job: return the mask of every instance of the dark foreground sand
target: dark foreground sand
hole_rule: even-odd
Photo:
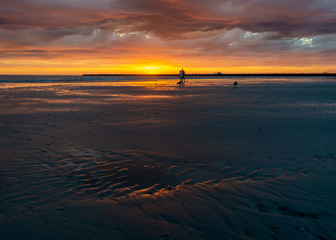
[[[0,235],[2,240],[17,239],[336,239],[336,82],[329,81],[264,84],[241,83],[236,90],[231,84],[194,84],[191,79],[185,87],[175,87],[174,81],[143,83],[139,82],[116,84],[111,83],[39,84],[1,84],[0,89],[0,185]]]

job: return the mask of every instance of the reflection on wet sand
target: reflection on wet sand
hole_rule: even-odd
[[[334,228],[336,216],[333,207],[336,197],[334,189],[336,147],[334,115],[336,83],[330,82],[295,82],[287,83],[281,79],[274,83],[255,84],[261,79],[248,81],[239,80],[239,88],[233,89],[231,80],[191,80],[183,87],[174,87],[176,81],[170,79],[154,81],[137,80],[122,82],[33,83],[2,84],[1,90],[0,150],[2,155],[0,163],[0,189],[0,234],[8,239],[66,239],[69,235],[75,239],[286,239],[290,236],[294,239],[333,239],[336,235]]]
[[[117,87],[143,87],[151,89],[172,89],[179,88],[176,85],[177,79],[142,79],[132,78],[120,80],[116,79],[106,79],[102,78],[88,79],[77,80],[69,82],[46,82],[42,81],[36,82],[0,82],[0,89],[23,88],[41,88],[45,87],[49,88],[55,86],[67,86],[68,88],[77,87],[90,87],[94,86]],[[255,77],[236,79],[238,78],[204,78],[190,77],[185,84],[187,86],[201,87],[218,86],[230,86],[237,80],[245,85],[268,84],[266,83],[273,84],[303,83],[316,82],[332,82],[333,78],[319,78],[313,77],[309,78],[305,77],[297,78],[298,77],[286,78],[269,78]]]

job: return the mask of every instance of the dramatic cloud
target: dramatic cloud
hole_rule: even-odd
[[[285,65],[290,63],[282,55],[291,56],[296,59],[304,57],[303,64],[323,65],[325,61],[329,61],[329,65],[334,65],[336,27],[336,0],[331,0],[141,0],[1,0],[0,5],[0,59],[60,59],[65,58],[78,59],[83,57],[81,52],[89,58],[102,59],[111,59],[124,58],[119,62],[124,62],[127,58],[133,61],[144,59],[172,62],[178,60],[183,64],[201,64],[201,60],[197,62],[195,58],[200,55],[207,59],[216,59],[217,62],[222,60],[222,65],[227,65],[230,58],[232,62],[242,62],[247,66],[255,63],[266,64],[259,56],[275,64]]]

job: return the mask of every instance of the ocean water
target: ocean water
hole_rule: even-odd
[[[140,76],[93,76],[71,75],[0,75],[0,89],[13,88],[18,88],[52,86],[68,85],[69,86],[79,86],[88,85],[95,86],[142,87],[159,89],[175,87],[178,81],[178,76],[154,76]],[[317,84],[326,84],[335,82],[336,77],[330,76],[304,76],[300,77],[296,76],[291,77],[269,76],[270,77],[260,76],[247,77],[237,76],[230,77],[228,76],[187,76],[185,86],[191,87],[225,87],[232,86],[235,81],[238,81],[239,85],[256,85],[261,86],[285,84]]]

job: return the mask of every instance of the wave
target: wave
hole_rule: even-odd
[[[75,82],[96,82],[100,81],[113,82],[121,82],[126,81],[133,82],[142,81],[165,80],[174,80],[178,79],[178,75],[155,75],[151,76],[139,75],[103,75],[99,76],[91,75],[27,75],[0,75],[0,83],[36,83]],[[324,80],[329,80],[335,81],[335,78],[328,76],[280,76],[213,76],[205,76],[191,75],[187,76],[187,80],[196,80],[209,82],[214,81],[217,83],[221,81],[230,81],[234,79],[248,83],[266,83],[264,82],[274,83],[281,82],[281,83],[289,81],[292,82],[312,82]]]

